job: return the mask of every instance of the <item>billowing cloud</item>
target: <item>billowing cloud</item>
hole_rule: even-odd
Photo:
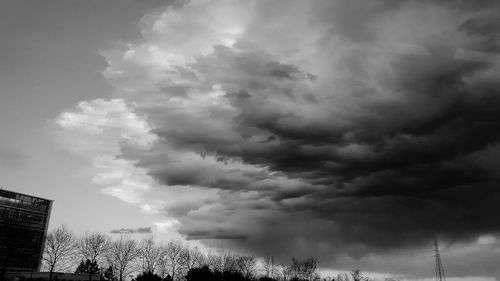
[[[140,203],[142,194],[151,188],[153,181],[142,169],[135,167],[133,162],[122,158],[116,158],[120,154],[121,146],[129,146],[135,149],[148,149],[157,139],[156,135],[152,134],[148,123],[134,112],[132,107],[128,105],[121,99],[108,100],[98,99],[97,100],[82,102],[77,105],[75,111],[64,112],[53,121],[64,130],[59,132],[62,141],[76,152],[92,161],[95,171],[95,176],[91,179],[94,183],[106,186],[102,191],[130,203]]]
[[[203,239],[207,245],[224,245],[262,255],[272,253],[280,257],[318,255],[326,267],[364,266],[367,270],[430,276],[433,268],[422,265],[422,257],[428,257],[430,241],[438,236],[449,249],[450,274],[456,276],[499,276],[494,264],[460,261],[466,254],[478,261],[500,256],[496,242],[486,251],[484,241],[496,241],[500,229],[495,220],[500,211],[497,168],[500,163],[500,114],[498,36],[500,31],[498,3],[494,1],[336,1],[192,1],[146,16],[142,28],[143,41],[103,52],[109,66],[104,75],[115,88],[114,97],[132,104],[137,116],[147,116],[149,127],[135,125],[120,134],[130,136],[129,142],[119,142],[119,161],[130,163],[156,186],[151,194],[176,191],[180,199],[160,202],[157,210],[179,221],[178,230],[189,239]],[[133,141],[137,129],[146,136]],[[71,124],[72,114],[61,118]],[[81,116],[92,114],[80,107]],[[65,121],[60,126],[72,129]],[[119,125],[128,128],[129,121]]]

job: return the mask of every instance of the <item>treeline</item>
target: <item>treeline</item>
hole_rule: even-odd
[[[138,241],[122,235],[116,239],[111,239],[108,235],[100,233],[91,233],[81,236],[77,236],[63,225],[49,232],[46,238],[43,257],[43,264],[46,270],[50,272],[49,277],[51,281],[53,273],[61,271],[89,274],[89,278],[98,275],[101,281],[123,281],[133,273],[139,273],[133,281],[318,281],[322,280],[339,281],[365,281],[374,280],[363,276],[359,270],[354,270],[348,273],[326,278],[320,278],[317,267],[317,259],[313,257],[302,259],[292,258],[289,264],[276,263],[273,257],[267,257],[260,259],[247,255],[209,252],[205,254],[197,248],[175,241],[160,243],[149,237]]]

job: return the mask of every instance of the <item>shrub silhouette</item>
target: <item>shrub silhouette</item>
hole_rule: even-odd
[[[192,269],[187,272],[186,279],[188,281],[215,281],[214,276],[214,275],[207,265],[202,267]]]
[[[187,281],[253,281],[253,279],[245,277],[241,272],[233,270],[227,270],[222,272],[218,271],[212,271],[207,265],[202,267],[194,268],[188,271],[186,278]],[[270,279],[265,279],[265,281],[270,281],[274,279],[268,278]]]
[[[162,281],[162,278],[158,275],[151,272],[145,272],[138,274],[136,278],[132,280],[137,281]]]

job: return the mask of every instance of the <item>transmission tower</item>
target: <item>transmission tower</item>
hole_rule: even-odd
[[[437,240],[434,240],[434,248],[435,256],[434,254],[435,260],[435,271],[436,281],[446,281],[445,274],[441,259],[438,245]]]

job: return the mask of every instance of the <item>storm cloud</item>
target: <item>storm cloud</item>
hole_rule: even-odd
[[[372,270],[427,276],[433,272],[413,259],[404,264],[398,256],[428,256],[430,241],[437,237],[452,249],[461,248],[470,250],[455,253],[458,258],[465,253],[477,257],[481,255],[473,246],[482,247],[478,239],[498,235],[500,227],[496,221],[499,216],[500,119],[499,8],[497,1],[340,1],[196,1],[181,3],[144,18],[142,24],[143,40],[102,53],[109,61],[105,76],[115,89],[114,98],[123,100],[148,121],[157,139],[148,149],[138,149],[123,143],[120,156],[145,170],[158,184],[153,190],[185,190],[197,200],[182,196],[178,201],[162,205],[161,212],[180,221],[179,230],[186,238],[201,240],[208,245],[222,245],[262,255],[271,253],[279,257],[317,255],[326,267],[347,267],[354,261]],[[475,263],[462,272],[460,262],[452,261],[457,276],[499,276],[492,265],[479,266]],[[498,257],[498,251],[493,250],[486,254]],[[373,262],[376,257],[389,263]]]

